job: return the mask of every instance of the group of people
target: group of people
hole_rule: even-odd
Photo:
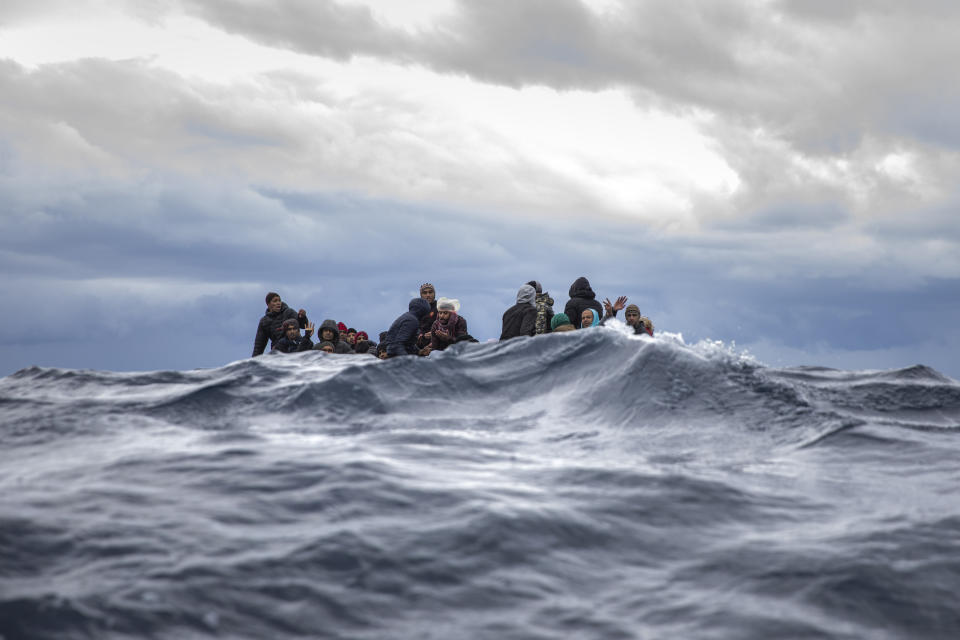
[[[420,295],[409,302],[408,311],[400,315],[387,330],[380,333],[378,342],[371,341],[368,334],[331,319],[323,320],[317,332],[317,342],[313,343],[314,324],[310,322],[304,309],[292,310],[275,291],[266,295],[267,310],[259,322],[254,342],[253,357],[264,353],[269,342],[272,351],[284,353],[318,350],[330,353],[370,355],[383,359],[404,355],[428,356],[432,351],[441,351],[458,342],[479,342],[468,333],[466,318],[459,314],[461,304],[458,300],[442,297],[437,300],[435,287],[428,282],[420,286]],[[606,298],[601,304],[586,277],[580,277],[569,288],[569,300],[560,314],[553,311],[554,300],[538,281],[530,281],[519,288],[515,304],[503,313],[500,341],[517,337],[577,330],[601,325],[625,309],[625,322],[638,334],[653,335],[653,323],[633,304],[628,305],[626,296],[619,296],[614,303]]]

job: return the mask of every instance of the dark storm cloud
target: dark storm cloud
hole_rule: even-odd
[[[218,2],[185,2],[186,9],[221,27],[264,43],[337,59],[368,55],[511,86],[544,85],[560,89],[628,88],[642,102],[676,110],[700,108],[723,114],[729,125],[763,129],[808,153],[847,153],[870,135],[919,138],[957,149],[959,90],[953,81],[954,35],[960,7],[947,2],[896,3],[706,3],[689,0],[661,0],[624,4],[612,12],[596,13],[576,0],[457,2],[456,11],[414,34],[378,22],[367,8],[331,1],[257,4],[227,0]]]

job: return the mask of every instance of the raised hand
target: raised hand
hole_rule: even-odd
[[[624,309],[627,301],[627,296],[619,296],[613,306],[613,310],[618,311]],[[608,298],[607,303],[610,302]]]
[[[305,329],[305,335],[308,337],[313,333],[314,329],[314,323],[312,322],[308,322]]]

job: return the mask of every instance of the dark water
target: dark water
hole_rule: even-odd
[[[213,371],[122,373],[30,368],[0,380],[0,636],[6,640],[26,638],[483,638],[960,638],[960,384],[922,366],[897,371],[849,372],[820,368],[771,369],[713,345],[688,346],[670,335],[651,340],[599,329],[496,344],[458,345],[453,352],[389,361],[314,353],[243,360]]]

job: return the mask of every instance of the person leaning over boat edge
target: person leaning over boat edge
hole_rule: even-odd
[[[430,346],[428,345],[422,349],[417,346],[422,319],[431,312],[431,304],[422,298],[413,298],[408,305],[408,311],[400,315],[392,324],[386,335],[386,354],[387,358],[405,355],[419,355],[424,356],[430,354]]]
[[[306,328],[308,321],[306,310],[302,309],[295,311],[282,301],[278,293],[272,291],[267,293],[265,299],[267,306],[265,314],[259,321],[251,358],[263,354],[269,340],[272,347],[284,335],[282,328],[283,322],[288,319],[293,319],[297,321],[300,328]]]

